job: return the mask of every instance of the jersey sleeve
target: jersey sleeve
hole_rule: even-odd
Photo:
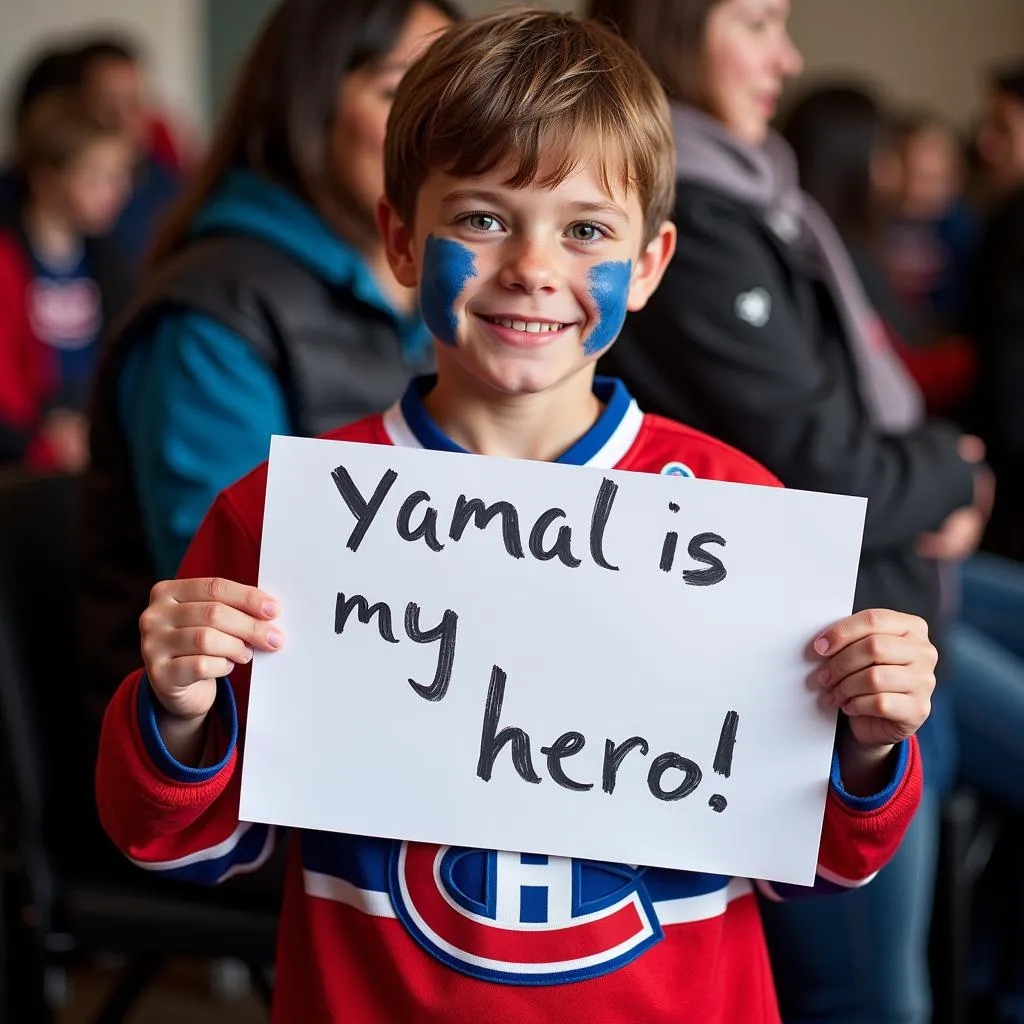
[[[915,736],[897,745],[890,783],[877,794],[866,797],[853,796],[846,791],[840,774],[838,753],[834,753],[828,795],[826,802],[814,887],[759,881],[755,883],[762,895],[774,902],[792,898],[840,893],[867,884],[895,853],[920,803],[922,787],[921,753]]]
[[[250,665],[237,667],[230,677],[219,680],[216,700],[208,721],[204,767],[194,768],[178,763],[165,748],[157,726],[155,699],[144,671],[136,671],[121,684],[105,714],[96,773],[97,804],[102,824],[118,848],[139,867],[167,876],[204,884],[217,884],[236,874],[254,871],[270,857],[279,831],[273,826],[238,821],[241,771],[239,747],[248,699]],[[180,571],[181,578],[217,576],[255,586],[258,576],[258,539],[248,530],[226,494],[216,500],[189,549]]]

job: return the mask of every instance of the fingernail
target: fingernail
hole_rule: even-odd
[[[817,653],[824,654],[829,650],[829,642],[823,635],[814,641],[814,648]]]
[[[244,663],[248,663],[251,662],[254,656],[254,651],[252,647],[246,645],[245,649],[246,655]]]
[[[269,618],[273,618],[277,616],[279,612],[279,605],[273,601],[264,601],[261,608],[263,615]]]
[[[819,672],[818,677],[819,684],[824,687],[828,684],[831,678],[831,671],[826,667]]]
[[[270,647],[277,649],[282,645],[283,639],[281,633],[275,630],[271,630],[267,635],[267,642]]]

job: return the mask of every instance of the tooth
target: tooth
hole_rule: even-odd
[[[525,331],[527,326],[525,321],[513,320],[513,329],[519,331]]]
[[[532,322],[527,325],[527,330],[531,333],[539,333],[543,331],[545,325],[541,323],[537,322]]]
[[[500,322],[502,326],[507,328],[512,329],[513,325],[513,321],[508,319],[502,319]]]

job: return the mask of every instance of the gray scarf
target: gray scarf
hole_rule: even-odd
[[[757,208],[772,231],[787,244],[801,251],[829,290],[840,313],[859,377],[860,391],[874,426],[884,433],[905,433],[921,423],[925,412],[920,391],[881,332],[878,320],[868,301],[848,253],[833,224],[818,204],[799,188],[795,156],[785,140],[771,132],[762,148],[747,146],[711,116],[691,107],[673,104],[672,113],[677,155],[677,179],[706,185]]]

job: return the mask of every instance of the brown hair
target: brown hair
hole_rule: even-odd
[[[151,266],[165,261],[186,243],[191,223],[233,168],[245,168],[285,188],[316,209],[338,233],[357,244],[375,234],[373,212],[364,213],[336,176],[330,160],[330,133],[341,82],[351,72],[374,65],[391,51],[417,2],[424,2],[455,19],[457,12],[448,0],[284,0],[265,24],[242,69],[231,98],[219,122],[200,170],[168,217],[150,253]]]
[[[588,0],[588,15],[613,25],[624,37],[634,44],[655,73],[672,100],[702,108],[708,105],[704,80],[704,49],[707,21],[712,10],[722,0]]]
[[[573,172],[583,155],[588,136],[597,137],[602,148],[611,152],[624,190],[636,189],[645,217],[645,244],[672,210],[674,186],[674,155],[667,103],[661,86],[633,48],[607,27],[568,15],[519,7],[463,23],[436,40],[403,78],[390,113],[385,151],[385,185],[387,198],[407,225],[413,223],[417,194],[434,169],[465,177],[483,174],[512,159],[508,185],[518,188],[537,181],[543,157],[556,153],[559,159],[539,184],[553,187]],[[607,163],[602,169],[603,185],[609,187]]]
[[[89,146],[98,141],[123,137],[119,131],[104,124],[89,113],[76,90],[62,90],[44,93],[27,107],[18,133],[16,149],[16,164],[22,173],[28,175],[40,170],[63,171],[75,162]]]

